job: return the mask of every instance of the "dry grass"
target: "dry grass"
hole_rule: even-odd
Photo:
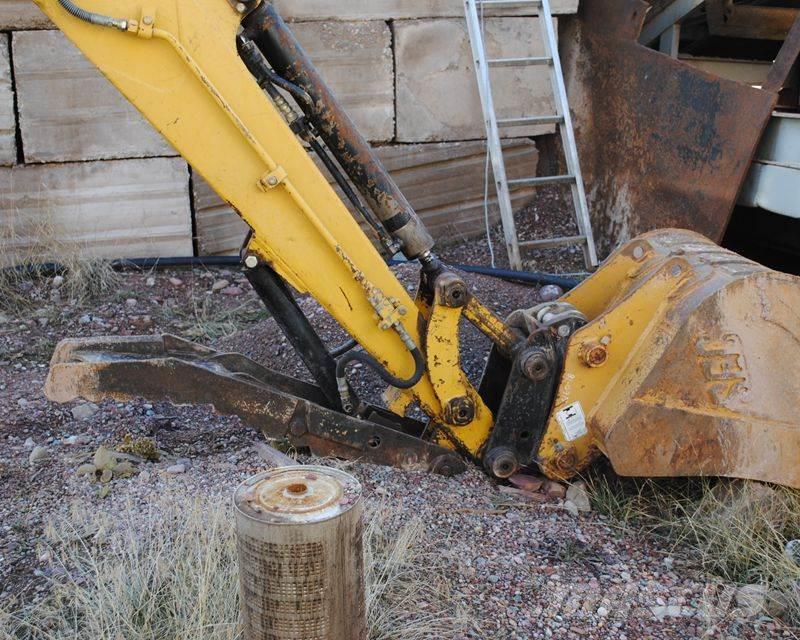
[[[627,531],[656,535],[673,546],[676,553],[686,555],[691,562],[706,572],[738,585],[761,584],[769,587],[771,595],[769,604],[772,612],[780,612],[783,619],[793,625],[800,625],[800,565],[785,552],[787,542],[800,538],[800,493],[795,490],[753,482],[718,479],[659,480],[639,480],[621,479],[611,475],[598,473],[590,478],[589,482],[595,506]]]
[[[76,511],[67,525],[51,527],[43,553],[50,553],[52,566],[60,576],[52,580],[50,598],[16,612],[0,611],[0,640],[185,640],[235,640],[241,637],[238,610],[237,558],[230,511],[216,499],[184,503],[177,498],[160,500],[147,514],[131,509],[116,517]],[[380,512],[370,514],[365,537],[370,637],[377,640],[446,640],[464,632],[468,620],[453,609],[452,598],[438,575],[436,559],[420,547],[423,537],[420,523],[413,520],[391,535],[385,529],[387,521]]]
[[[13,227],[0,228],[0,245],[8,248],[10,258],[0,259],[0,311],[17,316],[25,315],[43,302],[31,294],[31,287],[36,279],[51,271],[55,263],[65,279],[59,294],[64,298],[84,303],[103,293],[111,290],[119,284],[119,275],[114,271],[111,260],[91,257],[86,249],[73,243],[65,243],[55,227],[48,223],[43,223],[35,230],[36,244],[30,245],[25,243],[15,235]],[[13,252],[15,246],[24,246],[24,251]],[[43,263],[51,263],[47,269],[42,268]]]

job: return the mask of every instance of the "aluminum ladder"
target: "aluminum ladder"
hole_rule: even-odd
[[[592,270],[598,263],[585,192],[558,49],[557,38],[553,24],[549,0],[464,0],[466,16],[487,135],[487,142],[492,165],[505,240],[511,268],[522,270],[521,249],[540,249],[580,245],[583,250],[587,269]],[[518,237],[509,190],[519,187],[536,187],[553,184],[570,184],[578,235],[521,241]],[[507,180],[500,133],[502,127],[556,124],[560,132],[566,161],[567,174]],[[493,67],[519,67],[545,64],[549,67],[556,114],[500,119],[496,117],[489,70]],[[482,19],[486,10],[524,8],[537,9],[546,56],[492,59],[487,57],[483,36]]]

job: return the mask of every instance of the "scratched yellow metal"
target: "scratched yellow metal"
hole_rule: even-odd
[[[800,377],[794,374],[800,361],[800,279],[769,270],[719,247],[699,235],[684,231],[667,230],[646,234],[623,248],[567,298],[589,317],[590,322],[572,337],[554,407],[539,454],[543,469],[553,477],[568,478],[584,468],[600,453],[606,454],[618,473],[637,477],[711,475],[756,479],[800,488]],[[572,409],[577,401],[585,415],[587,434],[569,440],[557,417],[560,410]],[[605,347],[607,360],[598,366],[599,358],[590,362],[588,345]],[[579,432],[574,423],[565,431]]]
[[[433,386],[441,405],[445,407],[450,402],[458,398],[467,397],[472,401],[475,412],[474,418],[468,425],[458,426],[445,419],[443,423],[448,430],[449,437],[443,436],[438,441],[444,446],[451,446],[450,437],[457,439],[461,446],[473,454],[477,454],[486,442],[493,426],[493,415],[468,380],[461,367],[460,354],[459,325],[464,307],[451,308],[436,301],[431,310],[426,343],[428,368]]]
[[[55,0],[33,0],[228,203],[236,209],[254,232],[250,249],[265,258],[297,291],[310,293],[362,346],[397,376],[410,377],[415,367],[411,356],[395,331],[381,328],[363,285],[353,277],[353,268],[367,277],[370,285],[407,314],[400,321],[416,343],[420,344],[425,323],[417,306],[387,266],[239,58],[235,43],[240,17],[228,0],[149,0],[145,5],[134,0],[80,0],[81,8],[129,20],[128,33],[88,24],[68,14]],[[427,375],[413,388],[413,397],[434,419],[441,419],[442,407]],[[458,370],[449,374],[460,382]]]

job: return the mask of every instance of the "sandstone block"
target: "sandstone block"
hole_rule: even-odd
[[[19,166],[0,170],[0,266],[29,260],[44,261],[64,259],[65,255],[112,258],[177,256],[192,255],[192,231],[187,168],[183,160],[172,158]]]
[[[435,17],[452,17],[463,18],[464,10],[462,0],[349,0],[345,2],[333,0],[276,0],[276,7],[287,20],[384,20],[413,19]],[[551,13],[556,14],[574,14],[577,10],[579,0],[554,0],[551,4]],[[514,10],[503,9],[502,15],[537,15],[537,10],[523,8]],[[496,15],[500,10],[491,10],[486,15]]]
[[[0,166],[9,166],[14,164],[16,159],[16,124],[10,62],[9,37],[5,34],[0,34]]]
[[[26,162],[40,163],[176,155],[171,146],[143,118],[62,33],[55,31],[27,31],[13,34],[14,61],[21,129]]]
[[[401,21],[395,22],[397,85],[397,140],[405,142],[476,139],[486,137],[480,100],[466,25],[463,19]],[[495,68],[492,72],[495,107],[498,118],[512,118],[540,115],[552,115],[555,110],[548,68],[540,66]],[[493,18],[486,20],[486,39],[487,55],[491,58],[541,56],[545,53],[537,18]],[[505,128],[500,133],[506,137],[540,135],[554,132],[554,125]]]
[[[0,30],[6,31],[11,30],[53,28],[52,24],[44,14],[32,0],[0,0]]]

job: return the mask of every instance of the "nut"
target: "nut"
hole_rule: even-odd
[[[535,382],[541,381],[545,379],[550,375],[551,369],[550,362],[545,353],[538,349],[534,349],[523,353],[519,361],[521,370],[526,377]]]
[[[466,284],[457,276],[450,272],[446,272],[437,278],[436,283],[437,294],[442,303],[447,307],[456,308],[465,306],[469,300],[469,293]]]
[[[580,355],[585,365],[594,368],[604,365],[608,358],[608,351],[606,346],[600,342],[594,340],[583,343],[581,346]]]
[[[246,257],[244,262],[246,267],[250,269],[255,269],[258,265],[258,257],[252,254]]]
[[[444,408],[443,412],[445,421],[449,424],[456,426],[464,426],[470,424],[473,420],[475,416],[475,404],[473,400],[467,396],[451,399]]]
[[[516,453],[508,447],[496,447],[488,452],[484,459],[484,467],[497,478],[509,478],[517,472],[520,466]]]

